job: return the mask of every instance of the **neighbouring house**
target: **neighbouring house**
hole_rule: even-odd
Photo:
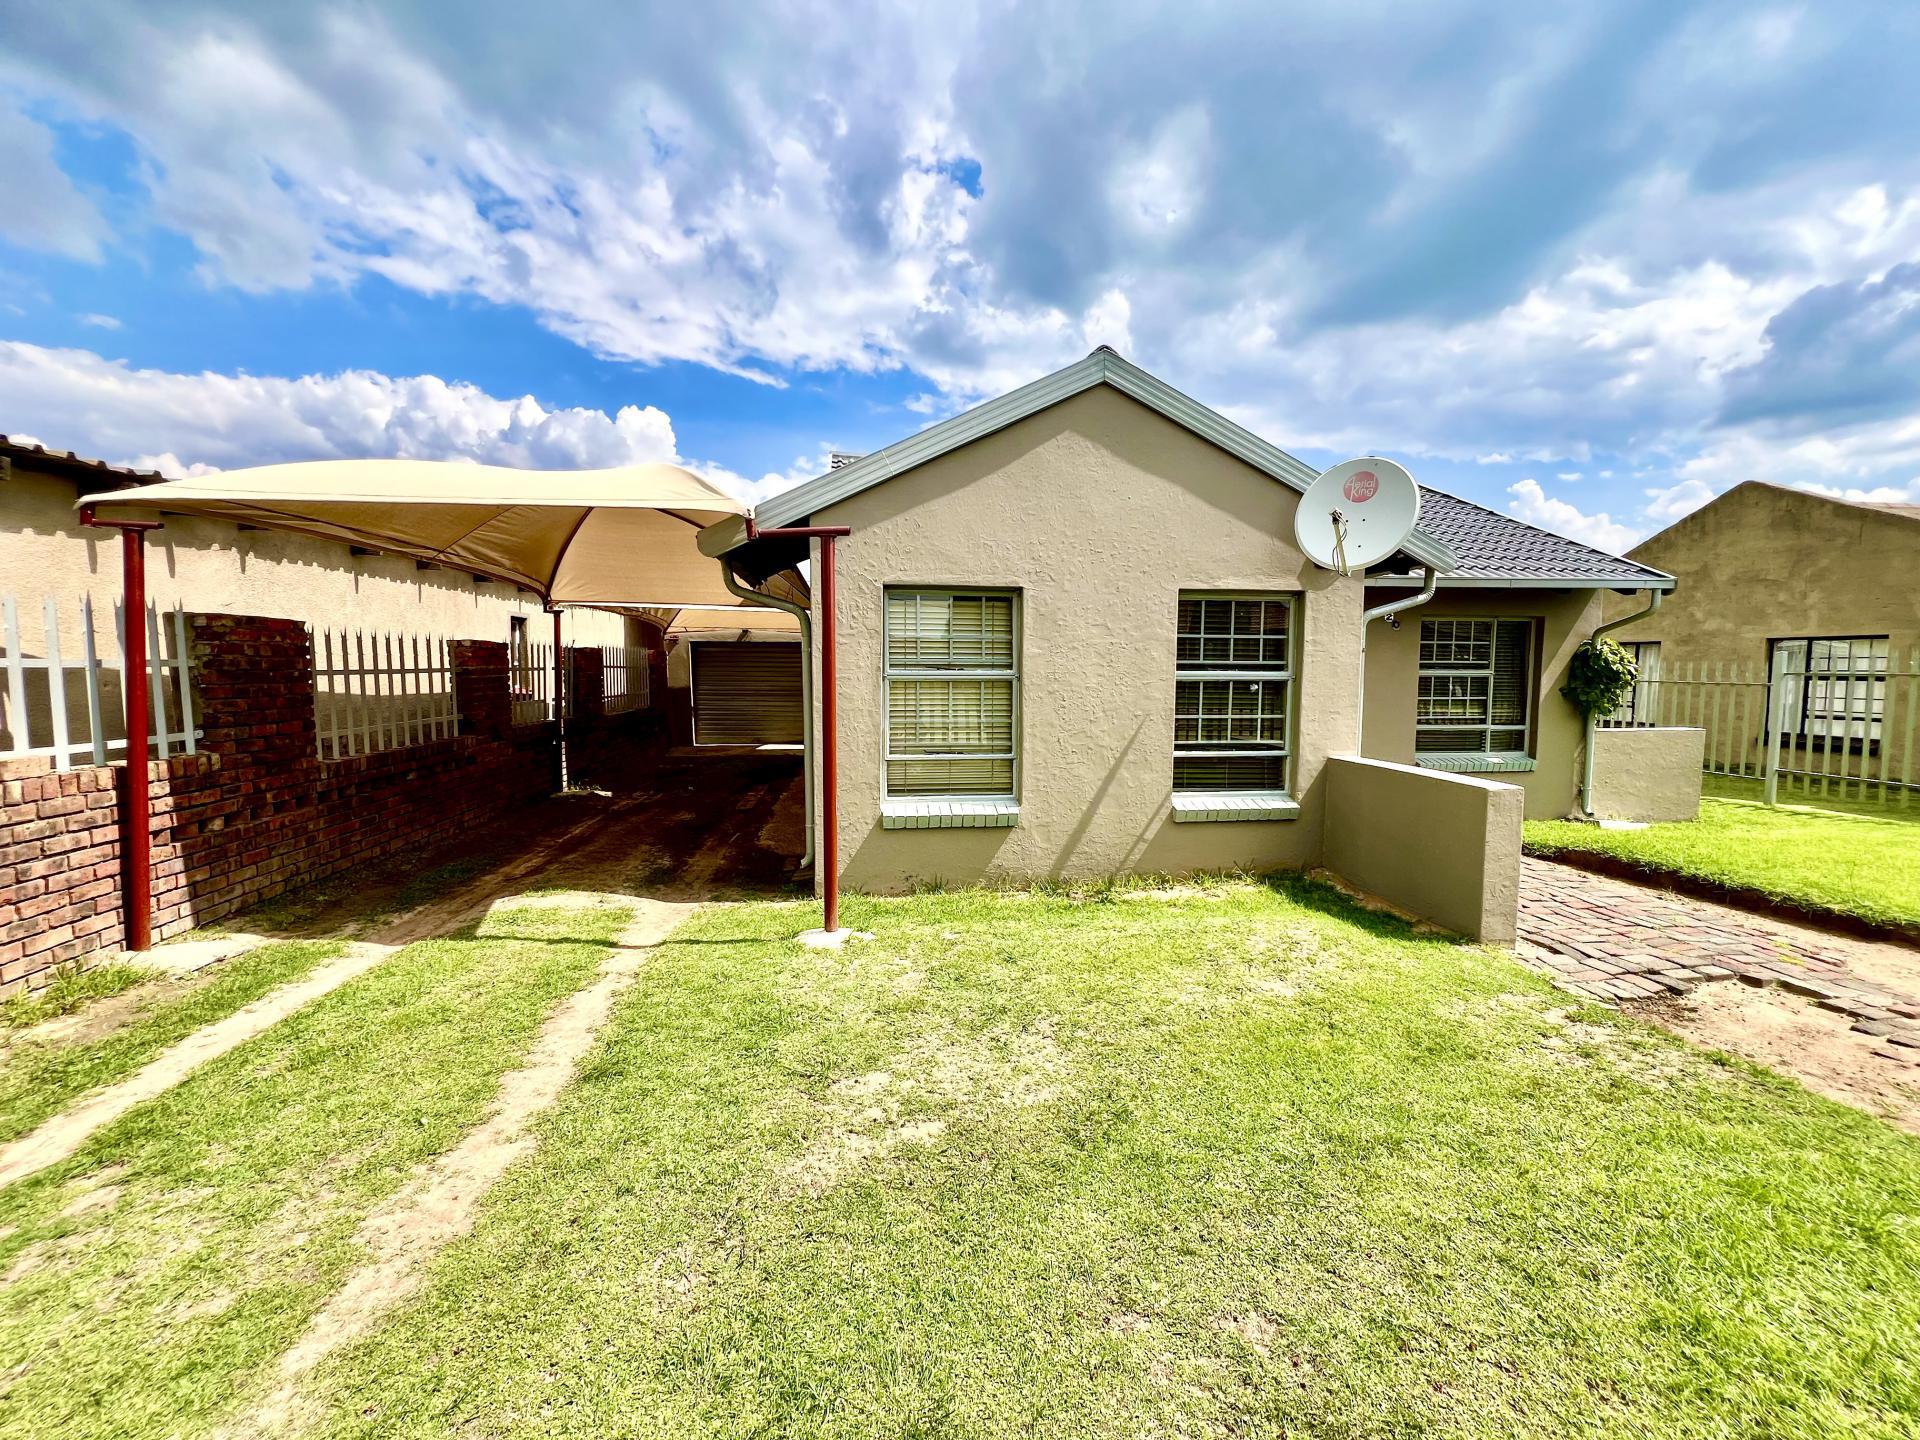
[[[1920,779],[1920,751],[1914,744],[1920,683],[1910,678],[1920,669],[1920,505],[1852,501],[1758,481],[1741,483],[1633,549],[1634,560],[1681,575],[1685,584],[1654,613],[1614,632],[1639,660],[1642,681],[1625,718],[1639,720],[1685,719],[1708,727],[1708,755],[1735,770],[1755,770],[1766,732],[1756,704],[1735,708],[1731,686],[1764,687],[1777,661],[1791,693],[1778,702],[1788,716],[1782,743],[1802,756],[1788,768],[1833,769],[1911,783]],[[1624,603],[1609,603],[1609,616],[1628,613]]]
[[[757,526],[849,526],[838,546],[839,845],[848,886],[889,892],[920,883],[1242,867],[1264,870],[1331,863],[1367,888],[1422,903],[1420,888],[1477,896],[1498,911],[1520,815],[1563,815],[1577,803],[1584,725],[1559,692],[1571,651],[1600,624],[1603,595],[1671,590],[1672,576],[1429,490],[1415,535],[1374,575],[1344,577],[1309,562],[1294,545],[1294,510],[1316,471],[1103,348],[1081,362],[762,503]],[[819,545],[728,526],[704,542],[750,580],[810,556],[818,576]],[[1440,572],[1437,594],[1391,621],[1365,622],[1369,605],[1417,595],[1423,566]],[[1471,915],[1454,927],[1503,938]]]

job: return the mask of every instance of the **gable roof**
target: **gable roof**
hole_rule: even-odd
[[[756,507],[755,524],[767,528],[789,525],[959,447],[986,436],[1100,384],[1106,384],[1295,490],[1303,493],[1320,472],[1138,368],[1104,345],[1078,362],[773,497]],[[1456,563],[1453,551],[1422,524],[1402,548],[1420,562],[1446,572]]]
[[[1672,590],[1677,582],[1671,574],[1526,523],[1444,491],[1421,486],[1421,525],[1453,549],[1459,563],[1441,579],[1442,585],[1529,588],[1609,588]],[[1370,582],[1402,578],[1396,575],[1369,575]]]

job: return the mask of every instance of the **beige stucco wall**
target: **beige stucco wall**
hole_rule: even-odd
[[[1328,765],[1324,866],[1355,886],[1399,908],[1474,939],[1505,945],[1516,938],[1523,795],[1514,785],[1358,757],[1335,757]]]
[[[914,884],[1240,866],[1271,869],[1311,865],[1319,856],[1327,756],[1357,748],[1360,583],[1312,566],[1292,546],[1295,492],[1108,387],[1100,386],[816,514],[814,523],[852,526],[839,548],[841,846],[844,882],[851,888],[891,892]],[[1013,588],[1021,592],[1019,824],[1009,829],[885,830],[880,826],[883,785],[882,592],[889,585]],[[1296,593],[1293,789],[1303,808],[1298,820],[1176,825],[1170,814],[1177,595],[1197,589]]]
[[[1374,622],[1367,637],[1364,755],[1408,765],[1414,763],[1420,622],[1423,617],[1530,617],[1536,621],[1536,688],[1531,749],[1538,765],[1534,771],[1495,777],[1522,789],[1528,818],[1552,818],[1566,815],[1576,808],[1585,730],[1580,714],[1560,693],[1573,652],[1599,622],[1601,602],[1594,592],[1520,589],[1470,589],[1443,587],[1428,604],[1403,613],[1398,631],[1383,621]],[[1409,590],[1375,587],[1368,595],[1369,605],[1408,595]]]
[[[1920,521],[1761,483],[1742,484],[1629,552],[1633,558],[1676,575],[1681,583],[1654,616],[1613,633],[1616,640],[1659,640],[1664,676],[1674,678],[1680,665],[1732,662],[1762,672],[1771,639],[1807,636],[1888,635],[1893,655],[1903,656],[1920,643]],[[1642,602],[1610,597],[1607,619],[1631,613]]]
[[[1596,730],[1593,812],[1596,818],[1638,821],[1689,821],[1697,818],[1700,803],[1706,731],[1691,727]]]
[[[511,615],[525,615],[535,642],[551,641],[551,623],[534,596],[455,571],[418,569],[412,559],[353,555],[345,544],[268,531],[244,531],[224,522],[168,515],[163,528],[149,535],[147,568],[149,595],[163,607],[303,620],[313,624],[505,641]],[[21,603],[24,648],[41,654],[40,598],[51,593],[60,604],[63,654],[78,656],[80,599],[92,595],[99,635],[110,635],[112,607],[121,591],[120,541],[117,534],[80,527],[73,504],[79,491],[73,481],[16,462],[0,485],[0,593],[13,593]],[[583,646],[641,643],[628,638],[630,623],[618,615],[574,610],[565,617],[566,642]]]

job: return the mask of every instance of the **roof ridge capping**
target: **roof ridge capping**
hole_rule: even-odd
[[[1298,492],[1304,492],[1320,472],[1125,359],[1104,343],[1076,362],[768,499],[756,508],[755,522],[766,529],[789,525],[945,453],[1007,427],[1103,382]],[[1458,559],[1449,545],[1420,525],[1402,548],[1405,553],[1444,572],[1454,569]]]

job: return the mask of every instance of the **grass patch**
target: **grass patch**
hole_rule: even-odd
[[[302,975],[344,949],[340,942],[290,941],[265,945],[225,962],[180,987],[139,971],[157,987],[130,1022],[95,1040],[19,1038],[0,1060],[0,1142],[23,1136],[89,1090],[126,1078],[173,1044],[206,1025],[224,1018],[274,987]]]
[[[841,953],[807,951],[787,938],[813,918],[807,906],[758,905],[706,910],[654,955],[574,1087],[414,1303],[314,1376],[328,1435],[1045,1436],[1906,1436],[1920,1404],[1920,1144],[1783,1080],[1562,996],[1502,956],[1414,933],[1314,885],[1221,882],[1179,889],[849,900],[846,922],[878,936]]]
[[[550,1007],[591,978],[626,911],[615,906],[589,912],[503,910],[477,936],[418,943],[197,1073],[183,1085],[107,1127],[71,1160],[0,1194],[0,1350],[11,1366],[0,1385],[0,1436],[195,1437],[213,1432],[354,1264],[358,1221],[418,1165],[452,1145],[484,1116],[503,1073],[520,1061]]]
[[[1696,821],[1654,824],[1636,831],[1612,831],[1577,822],[1551,820],[1527,821],[1523,832],[1528,852],[1548,856],[1571,851],[1611,856],[1654,869],[1749,889],[1808,908],[1885,924],[1920,928],[1920,807],[1905,812],[1854,804],[1845,809],[1816,808],[1819,798],[1767,808],[1750,782],[1729,782],[1707,792]]]
[[[69,1014],[94,1000],[110,998],[154,977],[153,972],[130,964],[117,962],[88,967],[74,962],[57,967],[50,983],[38,991],[17,994],[0,1003],[0,1029],[21,1029]]]

